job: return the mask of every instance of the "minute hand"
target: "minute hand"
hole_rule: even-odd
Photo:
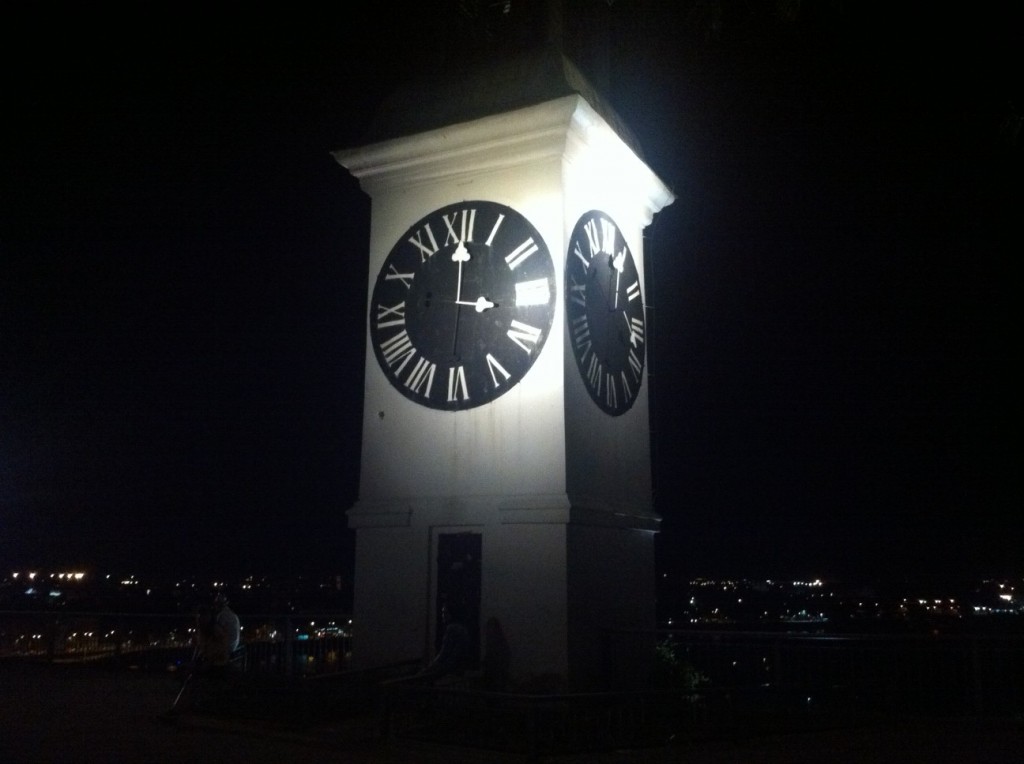
[[[613,310],[617,310],[618,306],[618,302],[620,278],[624,268],[625,249],[616,256],[611,259],[611,265],[615,272],[615,278],[614,299]]]

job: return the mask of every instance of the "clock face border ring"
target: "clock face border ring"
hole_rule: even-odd
[[[553,327],[558,295],[554,263],[543,236],[524,215],[508,205],[486,200],[465,200],[437,208],[413,223],[394,243],[376,276],[368,314],[370,340],[379,366],[393,388],[410,401],[435,410],[464,411],[493,402],[511,390],[526,376],[539,356]]]
[[[592,209],[582,214],[573,228],[566,253],[564,295],[568,347],[573,356],[582,382],[594,404],[604,413],[613,417],[621,416],[632,408],[642,387],[646,362],[646,313],[638,267],[622,231],[609,214],[599,209]]]

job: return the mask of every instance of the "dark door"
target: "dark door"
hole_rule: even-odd
[[[461,622],[468,632],[471,644],[470,657],[470,667],[475,668],[479,667],[480,643],[481,534],[476,533],[443,533],[438,535],[437,558],[437,579],[435,652],[440,649],[445,627],[441,609],[447,607],[451,617]]]

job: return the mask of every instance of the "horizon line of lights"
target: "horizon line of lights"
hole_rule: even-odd
[[[825,584],[821,579],[817,578],[812,581],[807,581],[797,580],[786,582],[781,582],[774,579],[730,579],[718,580],[701,578],[697,578],[689,581],[689,586],[698,586],[702,587],[713,586],[721,586],[724,588],[734,588],[740,585],[754,583],[764,583],[769,586],[782,585],[786,583],[792,586],[801,587],[823,587]],[[663,578],[667,577],[667,574],[663,574]]]
[[[49,573],[48,579],[54,579],[70,581],[82,581],[85,577],[87,573],[80,571],[71,571],[69,572]],[[29,571],[24,574],[28,580],[35,581],[40,575],[38,571]],[[16,580],[21,576],[22,571],[13,571],[10,576]]]

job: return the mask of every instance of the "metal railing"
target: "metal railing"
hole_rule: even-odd
[[[920,634],[868,634],[842,635],[762,632],[678,630],[657,632],[659,648],[670,652],[689,686],[703,693],[729,694],[732,698],[760,697],[822,709],[832,704],[845,712],[863,705],[892,712],[1000,714],[1024,711],[1024,635]],[[609,679],[612,687],[617,683],[615,656],[640,635],[621,632],[609,635]]]
[[[390,688],[387,695],[385,728],[393,741],[498,751],[531,757],[644,746],[667,741],[678,731],[676,722],[686,723],[690,710],[687,699],[678,693],[658,692],[620,692],[548,695],[499,693],[460,688],[398,683]]]
[[[352,681],[348,670],[351,645],[349,617],[336,614],[303,615],[242,615],[248,671],[278,675],[305,676],[344,673],[347,681],[301,685],[330,693],[330,704],[353,694],[352,708],[376,707],[365,701],[385,685],[382,727],[398,740],[516,752],[531,755],[642,745],[738,730],[746,733],[849,724],[901,715],[976,715],[1012,717],[1024,713],[1024,635],[839,635],[716,631],[608,632],[605,668],[609,691],[583,694],[531,694],[483,692],[471,686],[441,687],[401,681],[384,685]],[[0,611],[0,655],[58,662],[110,660],[133,666],[163,668],[191,658],[194,620],[184,615]],[[636,685],[635,676],[623,676],[637,667],[636,646],[658,645],[646,691],[618,691],[614,688]]]
[[[467,687],[443,687],[399,682],[389,688],[386,701],[386,727],[394,739],[426,744],[462,746],[505,751],[534,757],[572,751],[601,750],[657,744],[710,736],[842,727],[901,716],[996,716],[1012,718],[1024,712],[1024,636],[857,635],[849,636],[738,632],[677,631],[656,633],[609,633],[607,657],[609,686],[636,686],[635,677],[616,676],[617,668],[636,667],[634,644],[659,644],[659,655],[651,662],[650,690],[546,695],[483,692]]]
[[[117,661],[148,668],[162,668],[181,664],[192,659],[195,633],[195,619],[187,615],[52,611],[0,611],[0,657],[17,657],[56,662]],[[347,667],[351,652],[351,621],[347,614],[324,613],[311,615],[277,614],[240,615],[247,670],[293,675],[308,675],[340,672]]]

